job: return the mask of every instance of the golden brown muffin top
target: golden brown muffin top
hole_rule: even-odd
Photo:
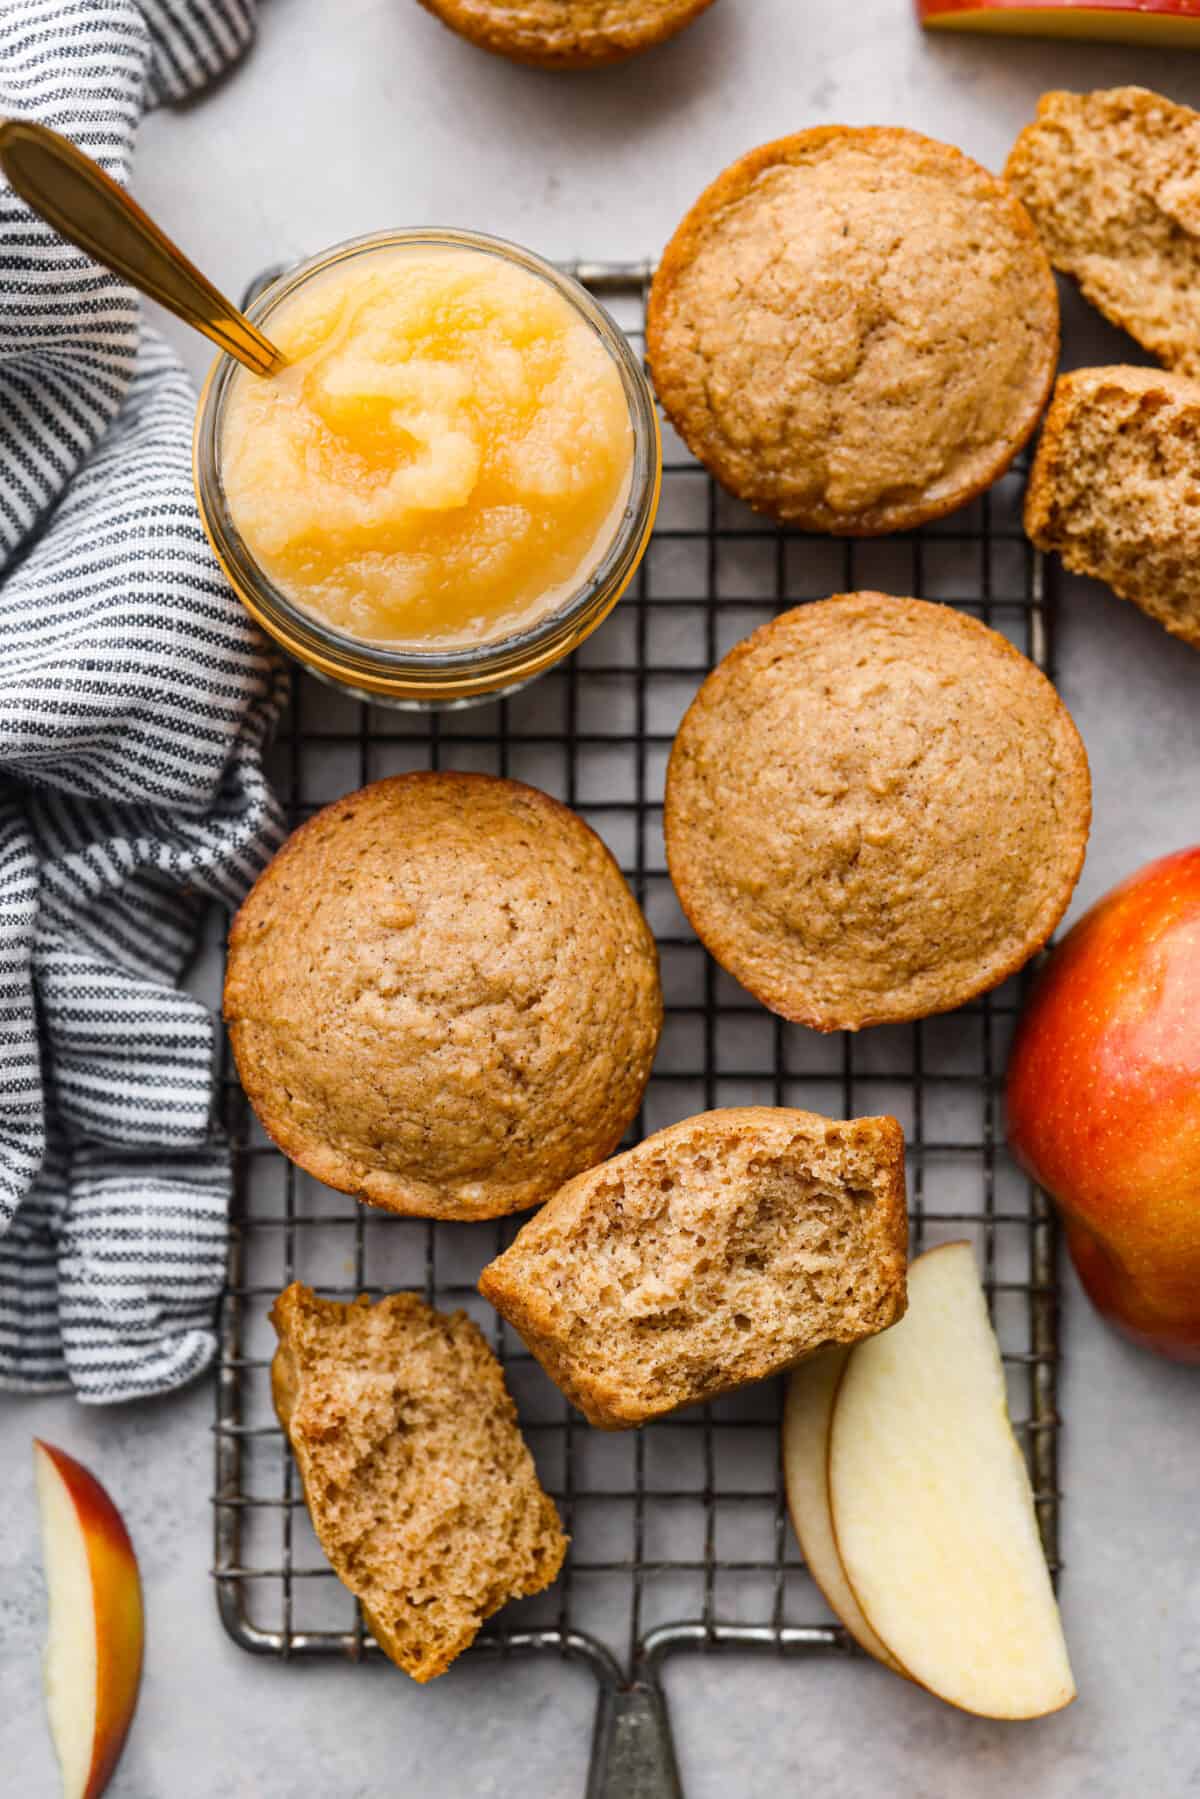
[[[1058,303],[1051,269],[1024,209],[990,173],[950,146],[902,129],[828,127],[809,130],[761,148],[732,165],[701,197],[673,236],[653,284],[648,317],[648,353],[660,400],[689,449],[733,492],[775,518],[838,534],[872,534],[904,529],[957,508],[999,476],[1032,432],[1049,390],[1058,356]]]
[[[425,7],[456,32],[483,48],[515,60],[553,68],[585,68],[619,61],[675,35],[712,4],[712,0],[421,0]]]
[[[381,781],[327,807],[292,836],[249,894],[231,933],[224,1003],[239,1073],[261,1123],[286,1153],[323,1181],[388,1209],[425,1216],[485,1218],[539,1203],[568,1178],[609,1155],[637,1112],[662,1025],[656,948],[644,918],[607,848],[579,817],[537,789],[479,774],[417,773]]]
[[[765,1004],[786,1017],[825,1031],[910,1019],[956,1007],[1015,972],[1047,939],[1064,911],[1082,866],[1090,820],[1090,782],[1084,745],[1050,682],[1000,634],[943,605],[861,592],[800,607],[767,624],[733,649],[706,680],[679,729],[668,769],[665,824],[669,870],[685,912],[714,957]]]

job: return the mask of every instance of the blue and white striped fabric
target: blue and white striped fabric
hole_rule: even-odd
[[[216,1021],[178,986],[207,902],[237,903],[280,838],[278,813],[262,775],[261,752],[280,699],[280,674],[221,577],[201,532],[190,483],[193,396],[180,366],[141,321],[133,292],[59,239],[0,184],[0,1388],[34,1391],[70,1384],[84,1401],[114,1402],[172,1389],[208,1365],[225,1252],[231,1169],[213,1119]],[[126,180],[137,123],[146,106],[193,92],[247,44],[253,28],[251,0],[7,0],[0,8],[0,112],[35,117],[72,137],[119,180]]]

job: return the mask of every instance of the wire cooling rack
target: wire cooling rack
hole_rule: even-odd
[[[1012,1417],[1029,1462],[1048,1561],[1058,1567],[1056,1239],[1046,1203],[1005,1155],[999,1089],[1020,991],[1016,981],[945,1018],[826,1037],[771,1016],[708,959],[685,923],[666,872],[660,815],[665,763],[676,726],[705,674],[735,641],[788,605],[865,587],[945,601],[986,620],[1046,669],[1051,655],[1042,566],[1020,528],[1023,472],[1014,470],[969,509],[913,535],[855,542],[813,538],[769,526],[716,487],[667,431],[663,498],[656,531],[637,581],[606,624],[566,664],[514,697],[468,711],[418,715],[356,702],[297,673],[272,772],[293,825],[346,792],[382,776],[440,765],[510,775],[542,787],[578,810],[611,846],[644,907],[660,946],[667,1021],[637,1135],[715,1105],[787,1104],[839,1116],[892,1113],[907,1135],[913,1254],[938,1241],[969,1238],[976,1250],[1005,1359]],[[561,1579],[545,1594],[507,1607],[469,1653],[558,1652],[589,1663],[601,1687],[588,1799],[668,1799],[680,1790],[657,1673],[663,1657],[680,1649],[856,1654],[805,1570],[787,1516],[778,1455],[781,1382],[754,1387],[639,1431],[611,1435],[589,1429],[474,1289],[478,1270],[510,1241],[520,1223],[436,1225],[370,1211],[297,1170],[262,1136],[228,1066],[223,1092],[236,1169],[234,1229],[222,1318],[216,1430],[215,1575],[220,1614],[231,1637],[248,1650],[283,1657],[377,1654],[357,1605],[331,1573],[311,1530],[296,1473],[269,1402],[270,1301],[293,1278],[335,1298],[413,1288],[439,1307],[465,1307],[496,1346],[543,1481],[556,1499],[573,1542]],[[574,270],[640,343],[649,267],[587,265]]]

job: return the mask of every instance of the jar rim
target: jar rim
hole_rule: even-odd
[[[281,591],[258,563],[236,527],[221,478],[220,440],[231,383],[240,366],[223,351],[211,367],[200,396],[194,434],[194,480],[202,523],[224,572],[249,611],[276,641],[311,667],[340,683],[382,693],[402,688],[435,699],[473,693],[482,698],[520,682],[562,658],[605,618],[627,587],[642,558],[655,517],[661,482],[661,446],[656,407],[645,371],[626,336],[599,301],[575,277],[523,247],[497,237],[456,228],[416,227],[381,231],[345,240],[296,265],[271,282],[246,308],[248,318],[264,326],[277,307],[314,276],[342,262],[390,248],[455,247],[476,251],[522,267],[556,289],[588,323],[607,349],[621,378],[633,435],[633,455],[628,496],[608,547],[585,580],[544,618],[504,638],[464,648],[426,651],[356,638],[321,621]]]

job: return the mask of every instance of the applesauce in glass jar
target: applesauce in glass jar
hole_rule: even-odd
[[[513,689],[567,654],[603,620],[627,586],[645,549],[657,504],[661,457],[655,411],[644,373],[624,336],[580,284],[520,249],[464,232],[398,231],[338,245],[269,288],[250,311],[287,358],[283,371],[263,379],[219,358],[202,395],[196,433],[196,483],[202,518],[221,564],[246,606],[273,637],[314,671],[352,690],[399,704],[461,704]]]

